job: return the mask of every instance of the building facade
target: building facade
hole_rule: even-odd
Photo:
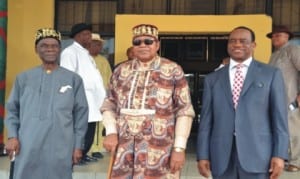
[[[255,55],[266,63],[271,53],[271,42],[265,38],[265,34],[270,31],[272,24],[281,24],[286,25],[296,34],[295,43],[299,43],[300,35],[300,0],[294,0],[173,0],[42,0],[24,0],[12,1],[6,0],[8,4],[8,14],[6,72],[6,96],[8,96],[13,82],[17,74],[40,63],[34,51],[34,34],[36,29],[43,27],[54,27],[62,32],[66,43],[69,39],[68,35],[73,24],[83,22],[92,24],[94,32],[100,33],[106,42],[103,54],[107,56],[113,65],[126,59],[125,50],[131,43],[131,25],[141,23],[156,23],[162,31],[160,36],[161,44],[160,54],[173,60],[182,65],[191,88],[194,106],[199,115],[201,107],[202,81],[204,76],[215,69],[223,58],[227,56],[226,47],[227,34],[235,25],[247,25],[255,29],[258,36],[258,45]],[[197,126],[197,118],[194,126]]]

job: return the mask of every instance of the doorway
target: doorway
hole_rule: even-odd
[[[190,138],[191,142],[188,142],[188,149],[191,153],[191,150],[195,150],[195,139],[197,135],[198,126],[200,121],[200,115],[202,103],[203,85],[204,79],[207,74],[214,71],[221,63],[223,58],[228,57],[227,50],[227,44],[228,34],[214,35],[209,35],[164,35],[160,36],[161,47],[160,48],[160,55],[174,61],[180,65],[183,69],[190,88],[190,91],[192,102],[196,115],[193,121]]]

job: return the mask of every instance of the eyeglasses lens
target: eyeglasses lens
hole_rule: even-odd
[[[143,43],[146,45],[151,45],[155,42],[154,41],[153,39],[143,39],[145,40],[135,39],[137,40],[133,40],[132,44],[135,46],[139,46],[140,45]]]

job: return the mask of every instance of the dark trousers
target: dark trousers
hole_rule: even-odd
[[[238,157],[236,147],[235,140],[234,138],[233,144],[231,156],[228,166],[228,167],[225,172],[225,173],[220,176],[213,176],[213,179],[269,179],[269,174],[267,170],[266,173],[250,173],[246,171],[241,167]]]
[[[88,128],[86,133],[85,136],[85,142],[84,146],[83,155],[84,156],[88,153],[93,143],[94,139],[96,124],[96,122],[89,122],[88,124]]]

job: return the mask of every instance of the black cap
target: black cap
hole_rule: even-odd
[[[83,23],[79,23],[74,25],[73,24],[73,28],[72,26],[70,37],[73,38],[74,36],[82,31],[87,30],[92,31],[92,26],[89,24]]]

